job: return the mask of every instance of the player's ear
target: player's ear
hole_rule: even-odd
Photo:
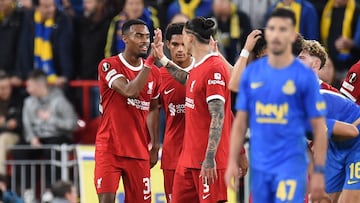
[[[290,31],[292,32],[291,41],[293,43],[296,41],[298,34],[296,31]]]
[[[170,41],[168,40],[166,40],[166,46],[169,50],[170,48],[169,49],[170,46]]]
[[[313,61],[315,62],[313,62],[315,66],[315,67],[319,67],[316,69],[320,70],[321,64],[321,60],[319,58],[315,58],[317,59]]]
[[[122,40],[123,40],[125,44],[127,44],[128,38],[128,34],[123,34],[122,36]]]

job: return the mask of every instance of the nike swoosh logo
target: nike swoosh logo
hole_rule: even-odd
[[[207,199],[210,195],[211,194],[206,194],[208,195],[203,195],[202,198],[203,200]]]
[[[151,195],[145,195],[144,198],[144,200],[146,200],[150,199]]]
[[[166,95],[172,92],[175,88],[171,88],[173,89],[165,90],[164,91],[165,96]]]
[[[355,181],[348,180],[347,184],[350,185],[355,184],[360,182],[359,180],[355,180]]]
[[[256,89],[262,86],[263,86],[263,82],[254,82],[250,84],[251,89]]]

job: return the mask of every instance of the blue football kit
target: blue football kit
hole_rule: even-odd
[[[278,68],[271,67],[268,63],[268,57],[264,57],[248,65],[243,74],[239,86],[239,91],[235,107],[239,111],[247,112],[250,131],[250,149],[251,191],[254,203],[290,202],[294,203],[299,202],[303,203],[306,191],[307,173],[308,162],[306,150],[306,123],[312,118],[324,117],[326,113],[326,105],[319,91],[319,84],[317,78],[311,69],[302,64],[298,59],[294,59],[288,67]]]
[[[360,136],[344,141],[335,141],[331,139],[329,141],[326,165],[325,170],[325,174],[326,192],[329,193],[340,192],[344,189],[351,190],[360,190]],[[321,90],[321,95],[322,94],[327,106],[327,118],[334,119],[345,122],[352,123],[360,118],[360,107],[356,104],[340,94],[325,90]],[[359,126],[356,127],[360,130]]]

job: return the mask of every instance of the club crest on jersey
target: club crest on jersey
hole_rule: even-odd
[[[282,90],[284,94],[291,95],[295,93],[296,92],[296,88],[293,80],[287,80],[285,84],[283,85]]]
[[[148,89],[147,94],[152,94],[153,90],[153,86],[154,82],[152,81],[148,83]]]
[[[191,83],[190,88],[190,92],[193,92],[193,89],[196,82],[196,80],[193,80]]]
[[[107,72],[110,68],[111,67],[110,63],[106,62],[105,61],[102,65],[102,70],[103,72]]]
[[[354,72],[350,74],[349,79],[349,83],[354,83],[357,79],[357,74]]]

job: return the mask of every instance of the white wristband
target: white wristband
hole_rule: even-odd
[[[248,50],[244,49],[242,49],[240,55],[240,57],[248,58],[250,53],[249,52]]]
[[[164,55],[159,61],[163,66],[166,66],[170,60]]]

